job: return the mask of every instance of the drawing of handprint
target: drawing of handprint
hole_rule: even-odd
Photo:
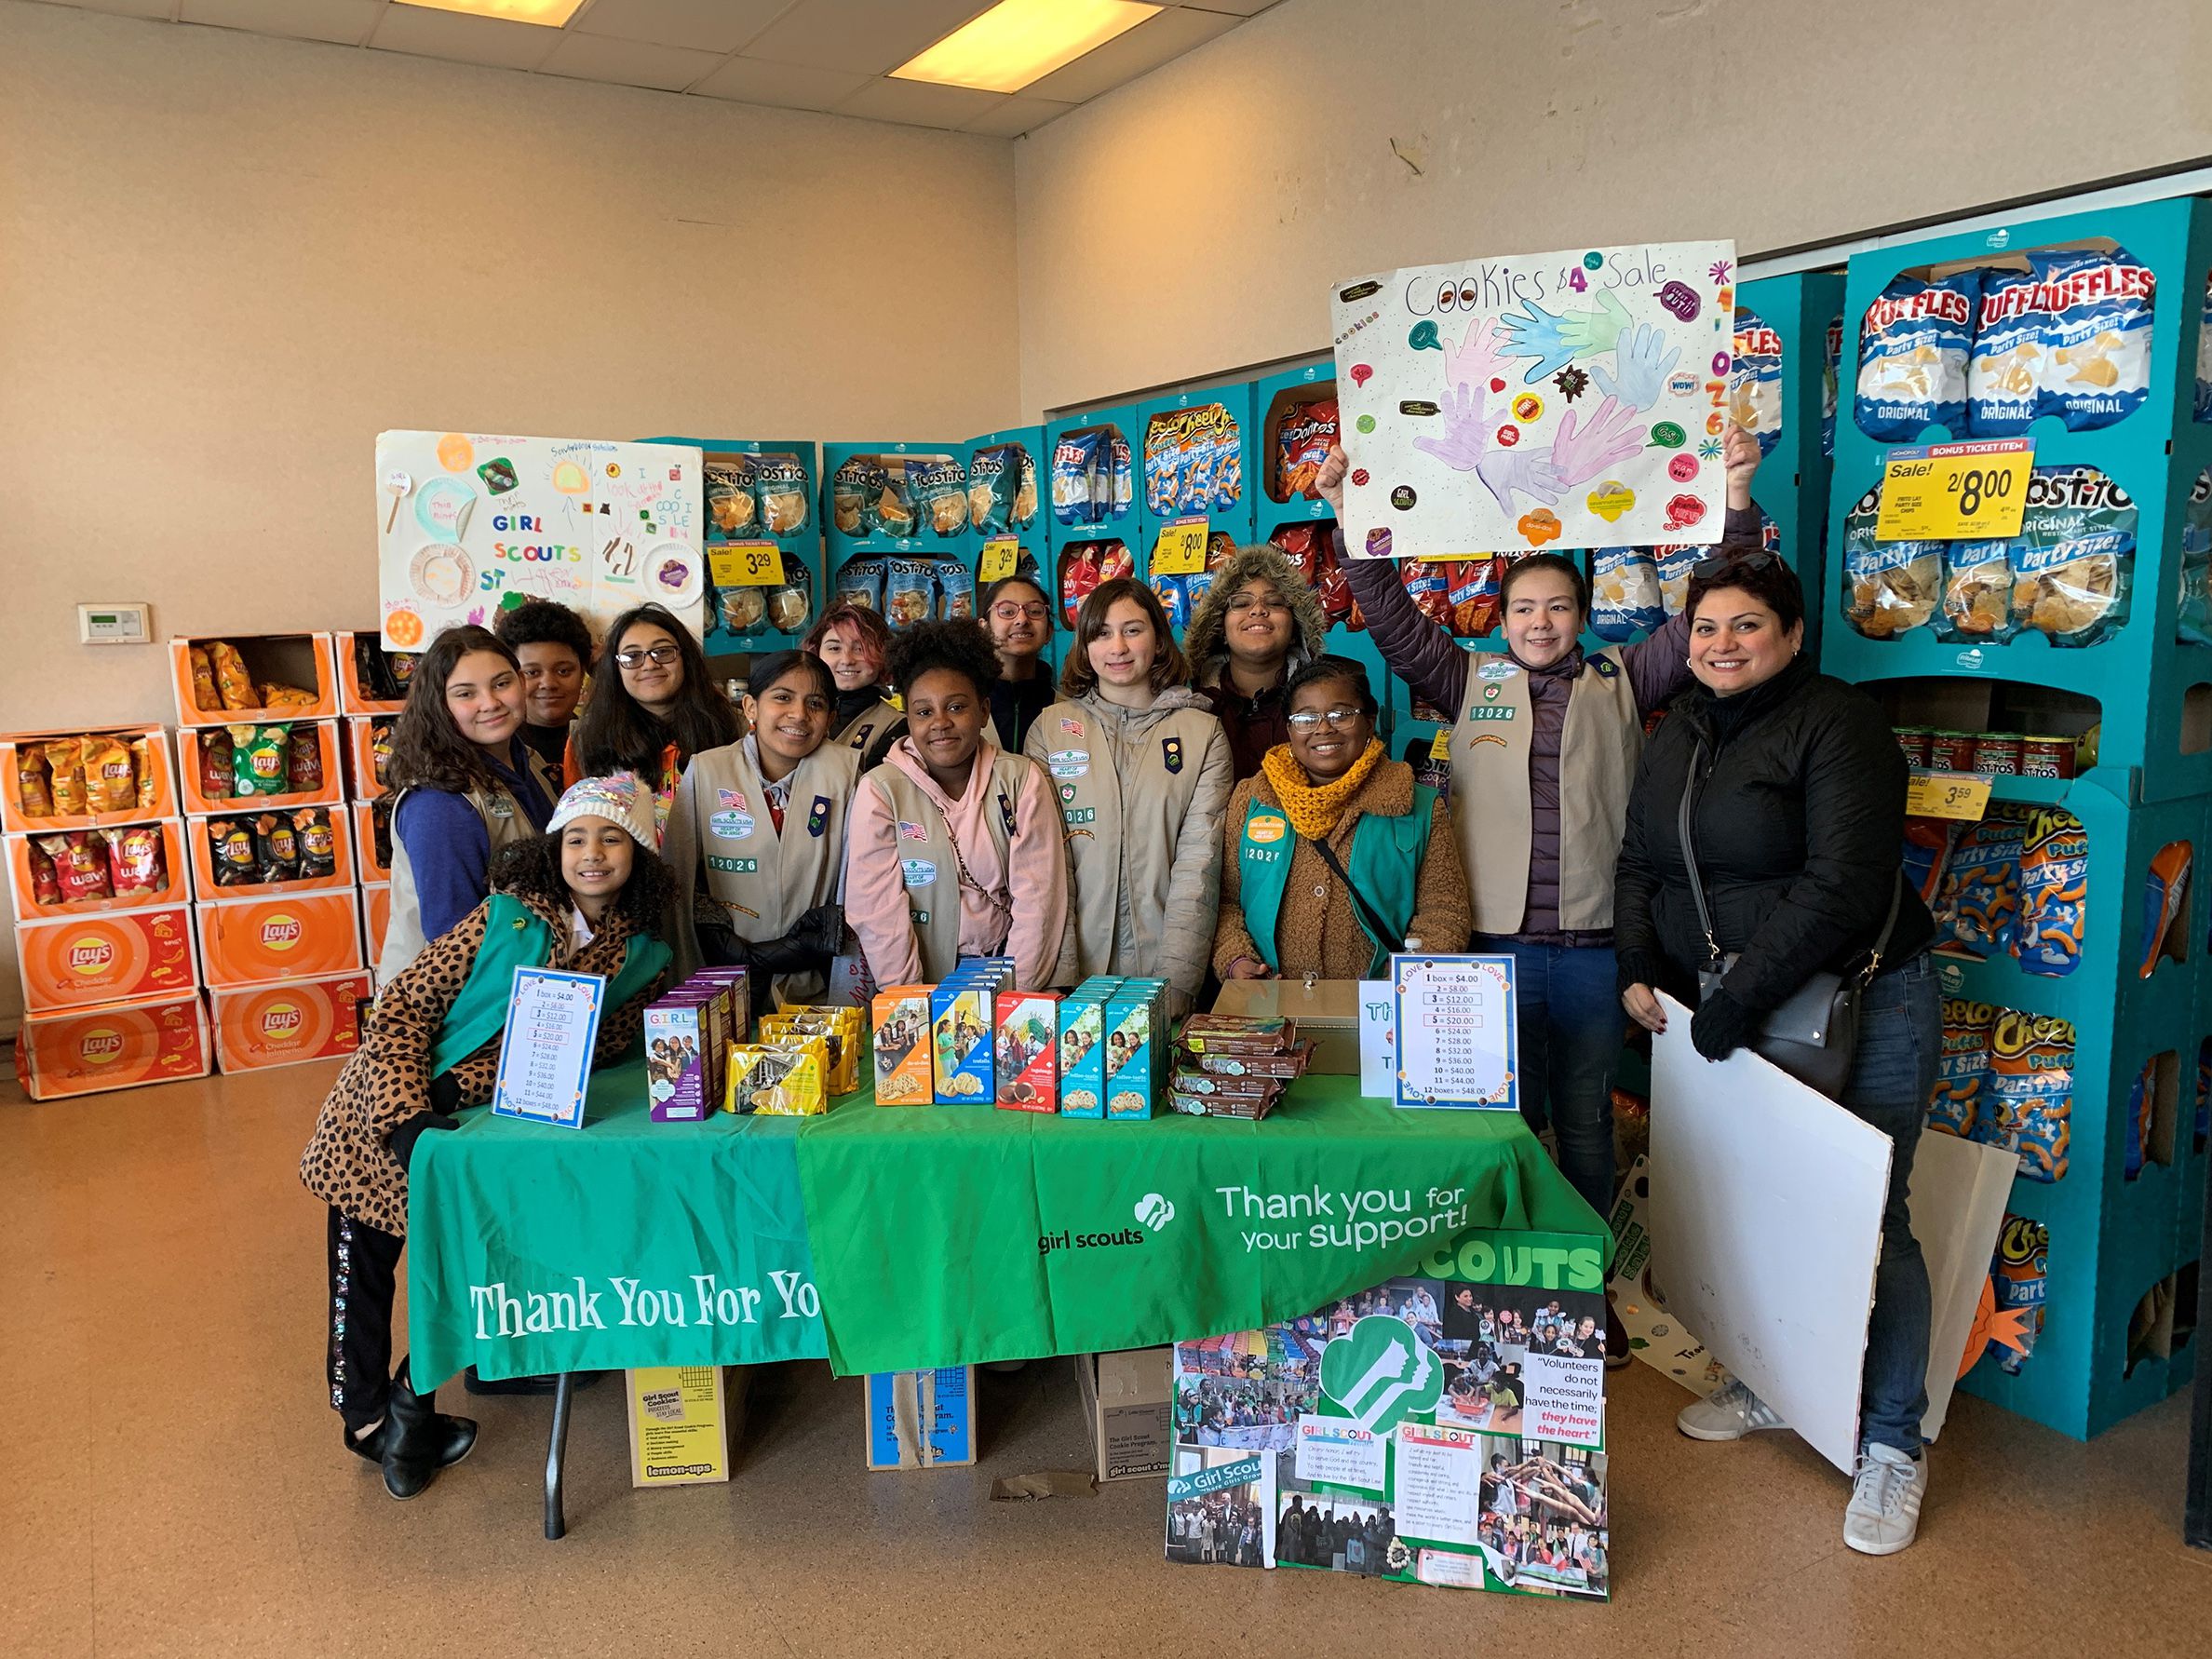
[[[1441,407],[1445,435],[1440,438],[1420,437],[1413,440],[1413,448],[1436,458],[1458,472],[1477,471],[1488,446],[1488,435],[1485,429],[1483,398],[1478,390],[1463,383],[1450,387]]]
[[[1564,341],[1561,317],[1545,311],[1532,301],[1524,301],[1522,314],[1507,313],[1499,318],[1505,336],[1503,355],[1537,359],[1524,373],[1524,384],[1531,384],[1568,366],[1575,355]]]
[[[1477,465],[1477,475],[1504,510],[1516,511],[1510,493],[1517,491],[1545,506],[1555,504],[1567,486],[1553,464],[1552,452],[1548,449],[1493,449]]]
[[[1477,421],[1489,382],[1500,373],[1503,360],[1501,349],[1503,343],[1500,320],[1492,317],[1472,318],[1457,350],[1445,350],[1448,379],[1454,384],[1471,390],[1476,397]]]
[[[1666,381],[1682,354],[1679,346],[1667,351],[1667,337],[1662,330],[1649,323],[1639,323],[1617,343],[1615,373],[1610,375],[1602,366],[1593,369],[1593,377],[1602,393],[1637,411],[1651,408],[1658,401]]]
[[[1551,451],[1551,465],[1565,487],[1572,488],[1615,466],[1639,452],[1644,443],[1637,409],[1613,398],[1608,398],[1586,422],[1579,422],[1580,411],[1570,409],[1560,420]]]
[[[1614,350],[1620,335],[1631,326],[1629,313],[1612,291],[1599,292],[1597,309],[1563,316],[1558,330],[1561,344],[1578,357],[1596,357]]]

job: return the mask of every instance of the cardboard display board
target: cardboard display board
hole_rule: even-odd
[[[1157,1347],[1074,1356],[1078,1383],[1091,1432],[1097,1477],[1100,1482],[1166,1476],[1173,1451],[1171,1348]]]
[[[728,1482],[729,1477],[729,1425],[725,1420],[722,1373],[719,1366],[640,1368],[625,1371],[632,1488],[663,1487]]]
[[[1330,293],[1341,416],[1351,464],[1342,512],[1349,552],[1355,557],[1450,556],[1719,540],[1726,505],[1722,454],[1733,357],[1733,242],[1702,241],[1472,259],[1339,282]]]

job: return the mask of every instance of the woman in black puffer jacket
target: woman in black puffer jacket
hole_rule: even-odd
[[[1716,1061],[1751,1040],[1763,1019],[1815,973],[1863,971],[1896,900],[1896,912],[1878,971],[1862,994],[1859,1043],[1840,1102],[1895,1142],[1863,1376],[1860,1462],[1844,1541],[1862,1553],[1891,1554],[1911,1543],[1926,1479],[1920,1429],[1929,1354],[1930,1288],[1905,1201],[1915,1146],[1934,1081],[1940,1041],[1940,1000],[1927,953],[1935,927],[1923,905],[1900,877],[1908,763],[1873,700],[1799,660],[1804,603],[1795,574],[1774,555],[1758,552],[1711,559],[1697,566],[1689,588],[1690,667],[1699,684],[1679,695],[1641,755],[1616,875],[1615,944],[1624,1006],[1650,1031],[1666,1028],[1656,988],[1696,1008],[1690,1033],[1699,1054]],[[1677,1419],[1692,1437],[1720,1440],[1783,1424],[1772,1409],[1733,1379]],[[1693,836],[1720,955],[1737,958],[1717,991],[1698,1005],[1698,973],[1709,959],[1678,834],[1678,810],[1694,766]]]

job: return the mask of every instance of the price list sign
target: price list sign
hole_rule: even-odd
[[[1392,980],[1396,1029],[1396,1105],[1407,1108],[1517,1110],[1514,960],[1510,956],[1471,955],[1392,957]]]
[[[501,1047],[492,1103],[493,1113],[571,1128],[582,1127],[588,1076],[607,981],[600,976],[541,968],[517,968]]]

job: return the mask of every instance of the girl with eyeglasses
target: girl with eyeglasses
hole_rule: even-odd
[[[1343,559],[1340,534],[1338,553],[1376,645],[1388,664],[1425,702],[1459,712],[1450,735],[1451,789],[1461,851],[1472,884],[1474,949],[1515,956],[1520,1099],[1532,1126],[1553,1126],[1560,1171],[1600,1216],[1610,1212],[1614,1177],[1611,1084],[1622,1033],[1612,954],[1613,872],[1646,717],[1688,683],[1688,620],[1677,616],[1644,641],[1585,653],[1580,643],[1591,602],[1587,582],[1574,559],[1542,553],[1514,560],[1502,580],[1504,649],[1471,653],[1411,603],[1393,560]],[[1756,438],[1737,428],[1726,438],[1728,535],[1757,543],[1758,526],[1748,487],[1760,458]],[[1347,458],[1332,448],[1316,485],[1340,511]],[[1608,1359],[1627,1363],[1625,1342]]]
[[[377,970],[379,985],[389,984],[422,951],[469,914],[489,893],[489,870],[495,853],[540,833],[560,790],[549,769],[518,736],[525,716],[526,684],[515,653],[488,630],[464,625],[440,631],[419,665],[394,728],[387,780],[393,794],[390,915]]]
[[[665,826],[679,779],[694,754],[736,742],[743,730],[736,711],[709,675],[700,645],[690,628],[664,607],[649,602],[620,614],[609,627],[601,672],[570,744],[563,772],[568,781],[630,771],[645,781],[654,793],[656,820]]]
[[[1257,773],[1267,750],[1287,741],[1287,684],[1291,674],[1321,654],[1328,621],[1318,598],[1295,564],[1277,548],[1265,545],[1240,547],[1213,576],[1211,586],[1195,609],[1184,634],[1184,648],[1193,667],[1193,681],[1221,722],[1229,742],[1234,777],[1240,781]]]
[[[831,720],[832,742],[862,754],[862,771],[873,768],[906,730],[900,709],[890,695],[891,685],[887,665],[892,635],[884,618],[872,609],[846,602],[833,606],[817,620],[801,648],[820,657],[830,672],[836,689]]]
[[[1102,582],[1084,601],[1059,680],[1061,699],[1045,710],[1030,733],[1027,752],[1050,776],[1058,794],[1073,880],[1073,958],[1061,976],[1070,983],[1104,974],[1166,978],[1186,1006],[1200,991],[1214,933],[1221,816],[1234,778],[1227,738],[1204,696],[1188,688],[1189,669],[1155,593],[1129,578]]]
[[[1469,932],[1469,897],[1449,808],[1435,789],[1417,785],[1410,765],[1389,760],[1373,729],[1378,708],[1360,664],[1325,656],[1293,675],[1288,690],[1289,740],[1266,753],[1260,775],[1236,786],[1224,818],[1220,915],[1214,937],[1213,965],[1221,979],[1310,976],[1338,979],[1377,978],[1393,952],[1411,948],[1448,952],[1463,950]]]
[[[845,915],[876,987],[940,982],[965,958],[1005,955],[1015,963],[1015,990],[1040,990],[1057,984],[1069,914],[1066,849],[1053,813],[1050,786],[1031,760],[1003,752],[989,740],[990,688],[998,676],[997,657],[980,623],[963,620],[912,624],[892,641],[888,667],[906,707],[908,732],[891,746],[883,763],[861,776],[854,794],[844,866]]]
[[[835,685],[820,658],[798,650],[756,657],[742,708],[748,733],[736,743],[698,753],[679,782],[663,852],[677,880],[676,930],[680,966],[746,964],[756,1012],[778,1004],[819,1002],[843,936],[843,914],[836,898],[843,868],[846,818],[860,768],[856,751],[829,741]]]
[[[1051,609],[1044,589],[1031,574],[1015,574],[992,583],[983,596],[982,614],[1002,672],[991,691],[992,716],[997,741],[1006,752],[1021,752],[1031,727],[1055,695],[1054,682],[1041,664],[1041,656],[1051,637]]]

